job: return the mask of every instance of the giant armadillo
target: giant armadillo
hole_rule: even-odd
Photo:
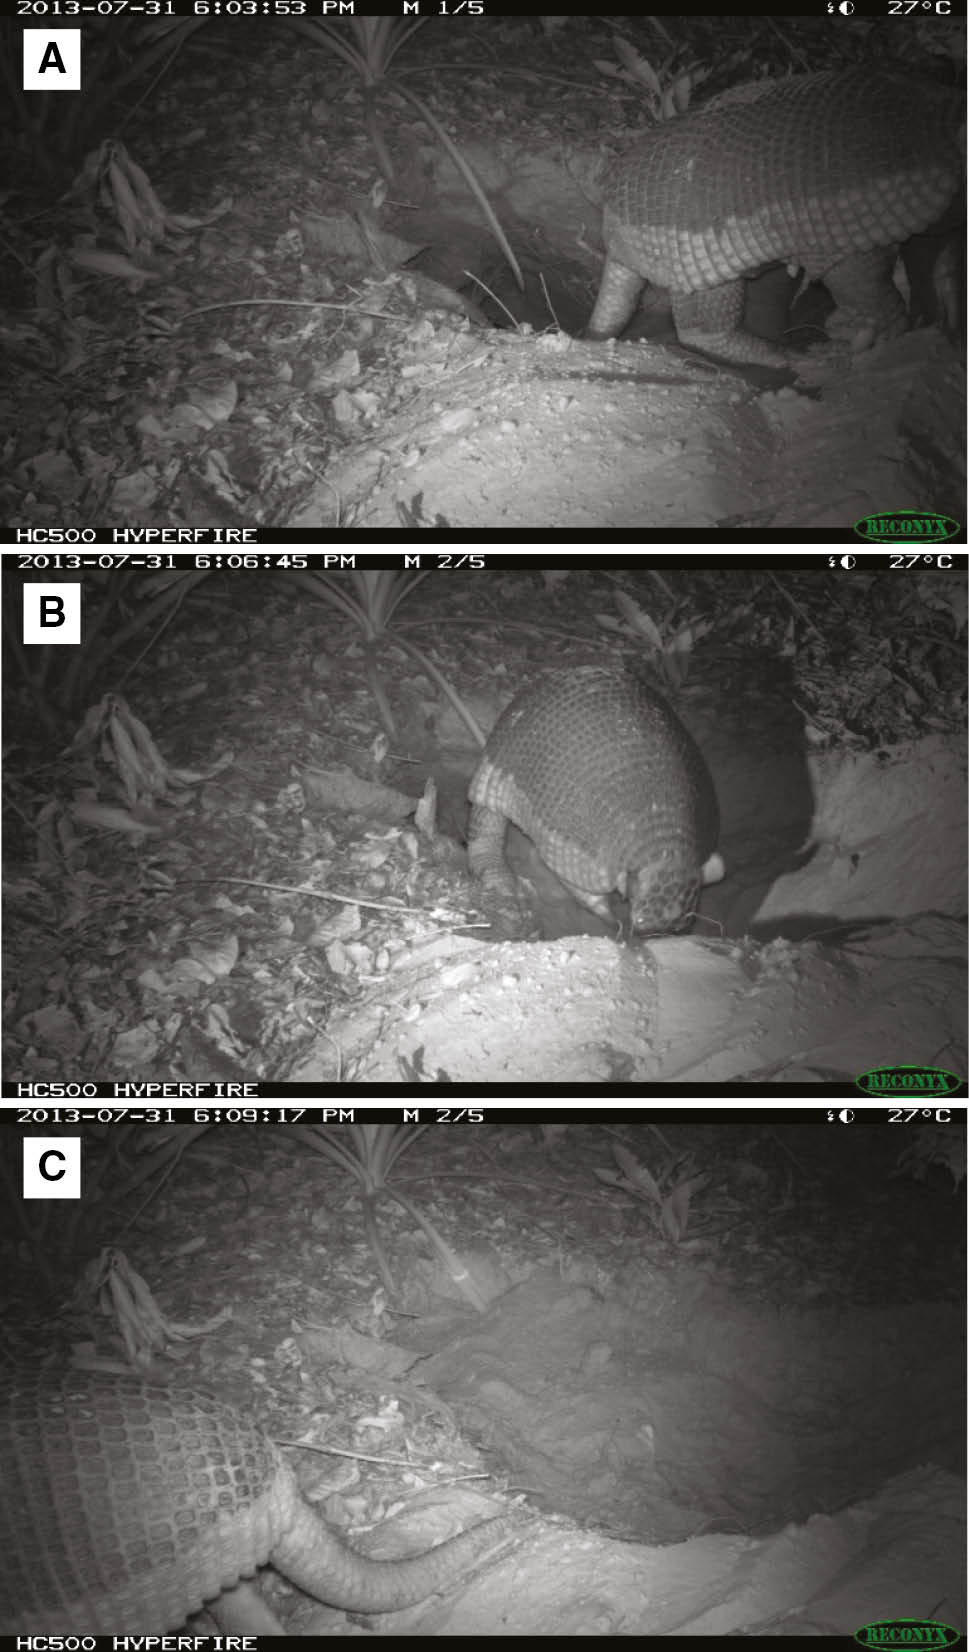
[[[486,1521],[414,1558],[372,1561],[347,1548],[303,1500],[291,1469],[268,1437],[247,1416],[203,1393],[155,1387],[124,1376],[69,1372],[5,1374],[0,1382],[0,1631],[15,1635],[166,1634],[207,1603],[226,1628],[239,1632],[280,1631],[277,1621],[240,1583],[267,1563],[319,1600],[357,1612],[386,1612],[413,1604],[458,1580],[480,1557],[507,1541],[514,1517]]]
[[[531,837],[541,857],[583,906],[608,922],[615,921],[609,897],[614,891],[628,901],[630,928],[641,934],[660,934],[689,928],[701,884],[724,874],[716,848],[719,815],[712,783],[700,751],[664,699],[644,683],[622,671],[592,666],[553,670],[513,699],[494,727],[468,789],[472,806],[468,849],[471,872],[502,894],[510,883],[502,849],[508,820]]]
[[[790,356],[741,329],[745,278],[777,260],[803,269],[805,281],[823,280],[839,307],[827,330],[869,343],[905,327],[904,307],[890,279],[898,244],[933,225],[951,202],[962,178],[956,97],[950,91],[886,71],[851,69],[757,82],[733,89],[701,108],[661,124],[612,166],[604,182],[603,228],[606,256],[598,296],[586,337],[605,338],[621,333],[633,313],[645,280],[670,289],[679,342],[733,361],[790,366]]]

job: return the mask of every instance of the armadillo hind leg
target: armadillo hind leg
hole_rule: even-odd
[[[635,313],[645,282],[641,275],[611,256],[607,256],[602,273],[594,311],[585,330],[585,338],[592,340],[606,339],[620,335]]]
[[[844,259],[825,273],[824,281],[838,308],[824,322],[829,338],[856,341],[856,347],[866,348],[873,340],[896,336],[907,329],[908,322],[904,304],[892,281],[892,274],[897,253],[896,247],[890,246],[854,254]]]
[[[731,362],[784,368],[791,366],[791,358],[785,352],[741,328],[745,293],[743,279],[691,293],[672,293],[673,315],[678,338],[682,345]]]

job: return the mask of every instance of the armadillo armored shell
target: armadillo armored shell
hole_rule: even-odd
[[[644,934],[670,933],[690,927],[706,863],[716,846],[719,821],[712,781],[695,743],[660,694],[627,673],[597,667],[554,670],[516,696],[496,723],[469,788],[472,809],[468,852],[472,873],[488,881],[507,882],[502,849],[508,820],[531,837],[541,857],[584,906],[608,920],[614,917],[608,896],[615,891],[628,900],[631,929]]]
[[[482,1522],[424,1553],[395,1560],[373,1560],[349,1548],[302,1498],[292,1469],[251,1417],[206,1394],[151,1385],[131,1377],[93,1371],[4,1369],[0,1375],[0,1634],[31,1636],[115,1634],[161,1635],[174,1630],[205,1604],[233,1634],[274,1632],[280,1625],[261,1601],[251,1601],[243,1583],[266,1563],[319,1600],[360,1612],[397,1611],[452,1585],[479,1559],[507,1541],[518,1518],[511,1514]]]

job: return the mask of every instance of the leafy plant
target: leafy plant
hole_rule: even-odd
[[[336,607],[360,628],[364,636],[366,674],[385,728],[392,737],[395,732],[394,719],[380,679],[376,658],[376,644],[386,634],[390,620],[400,604],[426,576],[425,572],[382,571],[352,571],[342,575],[291,572],[289,578],[312,595]],[[431,659],[399,632],[394,632],[394,642],[418,662],[437,684],[466,724],[479,745],[484,746],[484,735],[472,712]]]
[[[646,1205],[648,1215],[654,1226],[676,1245],[686,1238],[690,1215],[690,1206],[693,1195],[707,1185],[709,1178],[706,1174],[689,1174],[690,1165],[682,1166],[670,1162],[655,1175],[620,1141],[612,1149],[619,1172],[596,1168],[595,1173],[599,1180],[622,1191],[630,1193]],[[666,1151],[668,1162],[671,1157],[669,1148],[658,1131],[655,1131]]]
[[[476,1310],[484,1312],[486,1305],[466,1268],[439,1233],[410,1200],[387,1184],[387,1178],[401,1154],[410,1148],[429,1126],[354,1124],[337,1129],[325,1126],[297,1127],[291,1132],[313,1150],[326,1156],[354,1177],[362,1188],[365,1230],[383,1282],[389,1292],[396,1293],[394,1281],[377,1229],[375,1206],[383,1193],[398,1202],[418,1224],[430,1241],[458,1288]]]
[[[616,587],[613,594],[620,619],[604,613],[597,613],[595,617],[598,624],[609,631],[637,643],[656,669],[671,686],[679,687],[687,677],[696,645],[713,627],[708,621],[683,626],[673,632],[662,629],[645,609],[620,587],[619,582],[610,574]],[[672,605],[674,595],[660,574],[653,573],[653,577],[663,599]]]
[[[388,183],[394,182],[395,170],[377,118],[376,93],[378,87],[387,84],[387,70],[400,49],[428,19],[384,18],[346,18],[353,39],[348,40],[342,26],[320,19],[289,19],[290,26],[303,34],[317,45],[333,51],[360,75],[364,84],[365,118],[381,171]],[[424,100],[402,83],[399,78],[392,82],[394,90],[413,105],[438,139],[469,186],[512,271],[520,290],[525,288],[519,264],[483,188],[469,163]]]
[[[897,1175],[906,1173],[918,1180],[924,1181],[930,1166],[944,1166],[953,1178],[953,1193],[957,1192],[966,1176],[966,1135],[964,1129],[935,1125],[924,1125],[915,1129],[910,1140],[906,1141],[897,1160]]]
[[[205,571],[166,572],[146,579],[138,570],[86,570],[84,584],[84,629],[79,645],[70,649],[52,645],[36,645],[25,651],[18,633],[22,605],[21,586],[24,580],[49,583],[46,573],[24,574],[4,570],[3,626],[7,645],[21,680],[45,728],[53,733],[63,716],[76,711],[85,701],[96,679],[111,658],[127,647],[134,637],[150,632],[143,649],[116,684],[118,688],[169,626],[191,588],[208,575]]]
[[[12,1172],[15,1155],[0,1152],[0,1189],[19,1232],[19,1240],[28,1250],[36,1276],[52,1294],[60,1290],[65,1272],[73,1270],[81,1257],[93,1255],[106,1228],[112,1228],[112,1246],[86,1276],[87,1288],[97,1294],[106,1288],[107,1298],[118,1306],[123,1296],[131,1301],[140,1295],[132,1274],[114,1245],[161,1190],[192,1143],[212,1127],[208,1124],[176,1125],[165,1128],[145,1127],[136,1121],[121,1119],[107,1124],[89,1120],[82,1133],[84,1199],[75,1201],[23,1200]],[[117,1227],[118,1207],[147,1182],[147,1195],[122,1228]],[[77,1135],[75,1126],[48,1123],[47,1134]]]
[[[59,92],[25,92],[19,80],[22,61],[21,26],[10,18],[0,21],[0,79],[22,136],[21,141],[40,171],[52,181],[95,139],[124,90],[160,64],[158,73],[142,95],[141,103],[169,70],[187,39],[208,20],[204,18],[166,18],[147,21],[113,10],[110,15],[84,17],[84,96],[66,96]],[[118,136],[135,111],[137,103],[111,122],[114,135]],[[50,25],[45,21],[32,26],[48,30]]]

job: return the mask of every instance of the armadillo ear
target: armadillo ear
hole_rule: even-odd
[[[714,852],[701,868],[701,882],[705,885],[721,881],[725,875],[725,866],[721,854]]]

